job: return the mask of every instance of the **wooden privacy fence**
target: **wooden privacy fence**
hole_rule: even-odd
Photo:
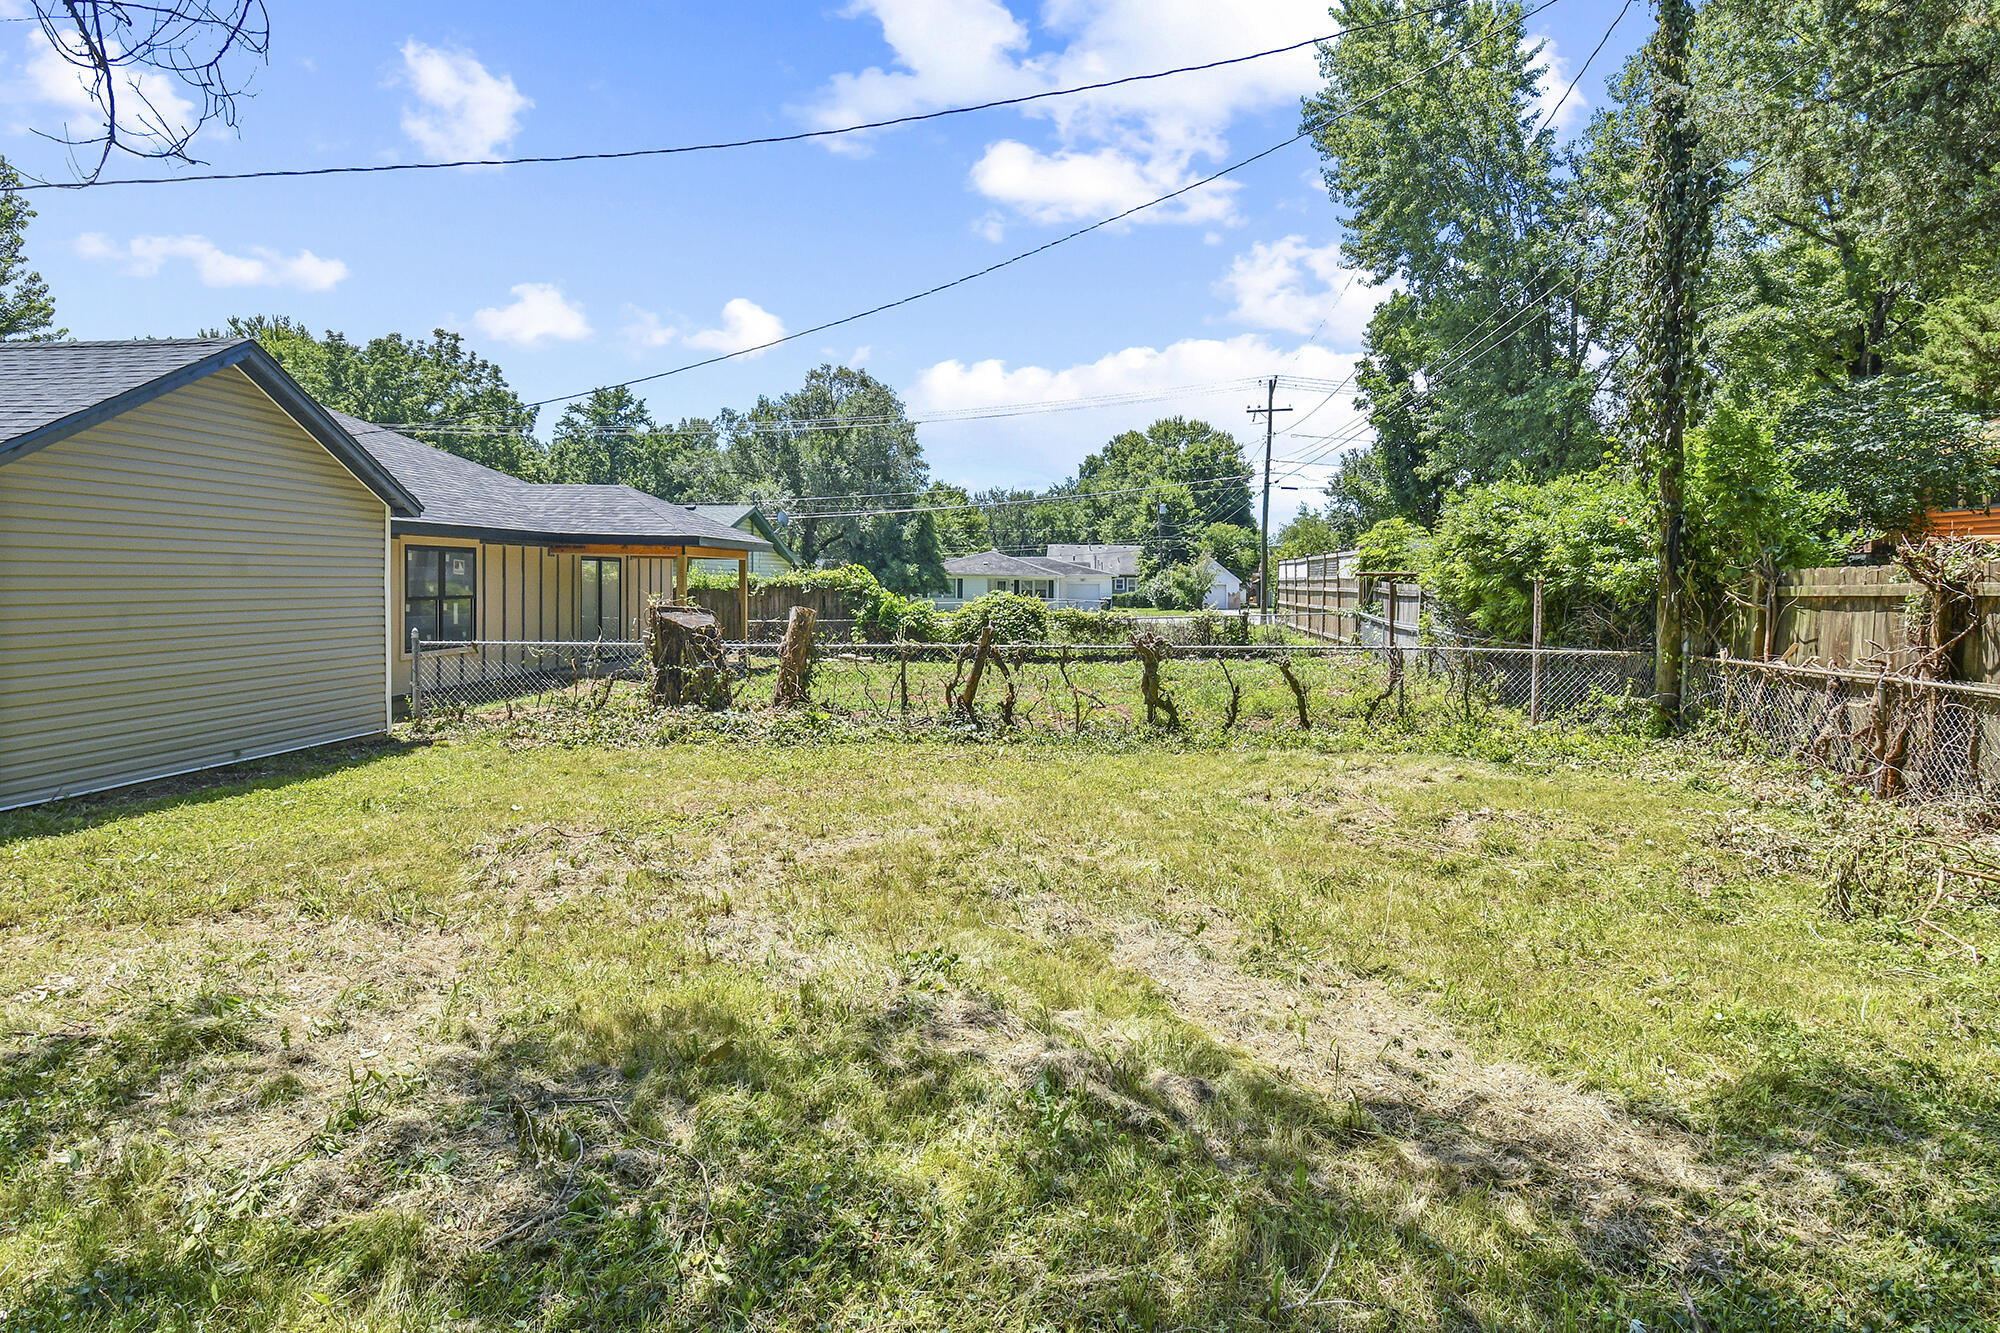
[[[1759,579],[1748,585],[1727,636],[1732,657],[1835,668],[1866,666],[1902,670],[1911,662],[1909,602],[1926,591],[1896,565],[1823,567],[1781,572],[1775,584]],[[1986,562],[1975,582],[1974,624],[1955,654],[1956,677],[1962,681],[2000,684],[2000,560]]]
[[[820,634],[847,638],[855,623],[836,589],[777,586],[751,590],[748,599],[750,624],[745,628],[734,589],[697,588],[690,590],[690,600],[714,616],[723,639],[732,642],[775,642],[782,636],[793,608],[802,607],[812,611]]]
[[[1424,595],[1414,573],[1360,571],[1351,551],[1280,561],[1274,588],[1276,612],[1295,630],[1326,641],[1343,642],[1383,638],[1393,623],[1397,640],[1413,643],[1423,615]],[[1372,615],[1363,608],[1377,607]]]

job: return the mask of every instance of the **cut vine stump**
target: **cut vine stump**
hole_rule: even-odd
[[[772,705],[782,708],[803,706],[809,699],[812,672],[814,611],[810,607],[794,606],[791,612],[779,650],[778,673]]]

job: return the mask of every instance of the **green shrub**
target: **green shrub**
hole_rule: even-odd
[[[928,601],[903,596],[887,589],[870,571],[859,565],[851,564],[832,568],[794,569],[758,580],[758,588],[797,588],[832,589],[855,619],[858,633],[870,640],[904,639],[921,643],[938,640],[942,626],[940,615]]]
[[[1212,610],[1203,610],[1195,615],[1188,626],[1187,642],[1196,646],[1247,645],[1251,639],[1248,612],[1225,613]]]
[[[1155,609],[1155,603],[1150,594],[1143,589],[1130,592],[1115,594],[1111,600],[1112,609]]]
[[[956,642],[969,642],[977,639],[990,622],[997,641],[1011,643],[1048,642],[1050,631],[1050,610],[1040,599],[1009,593],[989,593],[963,605],[943,618],[948,640]]]
[[[1630,643],[1643,639],[1650,629],[1656,565],[1650,542],[1651,505],[1640,485],[1608,468],[1537,483],[1506,481],[1466,489],[1447,502],[1429,543],[1424,575],[1427,586],[1485,635],[1520,642],[1531,633],[1533,579],[1543,578],[1546,641],[1580,645]]]
[[[1202,607],[1214,577],[1205,558],[1198,558],[1188,563],[1159,570],[1142,583],[1140,592],[1150,599],[1145,605],[1167,610],[1194,611]]]
[[[1077,643],[1107,643],[1124,641],[1140,626],[1137,618],[1112,612],[1069,608],[1056,608],[1051,613],[1051,624],[1061,640]]]

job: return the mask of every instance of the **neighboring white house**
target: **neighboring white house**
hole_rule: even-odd
[[[1112,595],[1136,592],[1140,584],[1142,547],[1135,545],[1118,545],[1052,544],[1046,549],[1049,558],[1089,567],[1112,577]]]
[[[751,553],[749,569],[753,576],[764,577],[784,572],[797,566],[798,562],[785,540],[783,529],[788,524],[783,511],[769,517],[755,504],[695,504],[685,506],[704,518],[765,539],[771,543],[771,551],[756,550]],[[692,561],[692,567],[698,571],[735,575],[735,561],[703,559]]]
[[[1087,565],[1046,557],[1008,555],[994,549],[981,553],[947,559],[944,563],[948,584],[947,592],[934,600],[940,606],[952,606],[996,591],[1035,597],[1056,605],[1095,608],[1107,605],[1112,594],[1113,576]]]
[[[1111,576],[1113,595],[1136,591],[1140,583],[1141,546],[1135,545],[1051,544],[1047,549],[1051,559],[1087,566]],[[1244,586],[1242,581],[1210,558],[1206,562],[1212,581],[1203,604],[1212,609],[1234,609],[1244,605]]]

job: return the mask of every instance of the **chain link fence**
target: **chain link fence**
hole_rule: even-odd
[[[1347,713],[1386,714],[1421,722],[1471,722],[1506,709],[1527,723],[1620,722],[1639,716],[1650,689],[1650,660],[1642,655],[1610,652],[1377,645],[1162,645],[1152,666],[1155,691],[1148,691],[1146,656],[1132,644],[996,644],[982,664],[974,644],[821,644],[814,661],[809,692],[812,704],[830,715],[915,726],[987,724],[1074,732],[1168,722],[1158,699],[1164,694],[1173,726],[1306,728]],[[513,712],[541,707],[643,704],[648,671],[646,647],[640,642],[479,642],[416,644],[410,705],[418,717],[501,707]],[[770,709],[780,660],[775,643],[726,644],[733,711]]]
[[[1691,714],[1716,732],[1734,732],[1763,746],[1769,753],[1864,782],[1880,797],[2000,802],[2000,687],[1931,681],[1884,672],[1868,674],[1727,658],[1697,658],[1689,663],[1686,697]]]
[[[1389,717],[1408,725],[1638,726],[1647,717],[1652,687],[1651,655],[1633,652],[1380,642],[1372,644],[1162,645],[1152,667],[1131,643],[996,645],[981,665],[975,644],[820,644],[807,697],[827,715],[909,727],[992,725],[1073,733],[1165,725],[1191,728],[1285,730],[1358,719],[1371,725]],[[1767,752],[1865,784],[1882,797],[2000,803],[2000,688],[1718,658],[1695,658],[1689,664],[1686,697],[1690,720],[1710,735],[1752,741]],[[649,664],[643,642],[477,641],[416,644],[410,704],[415,716],[554,707],[644,706]],[[758,642],[726,645],[732,712],[770,710],[778,671],[777,644]]]

